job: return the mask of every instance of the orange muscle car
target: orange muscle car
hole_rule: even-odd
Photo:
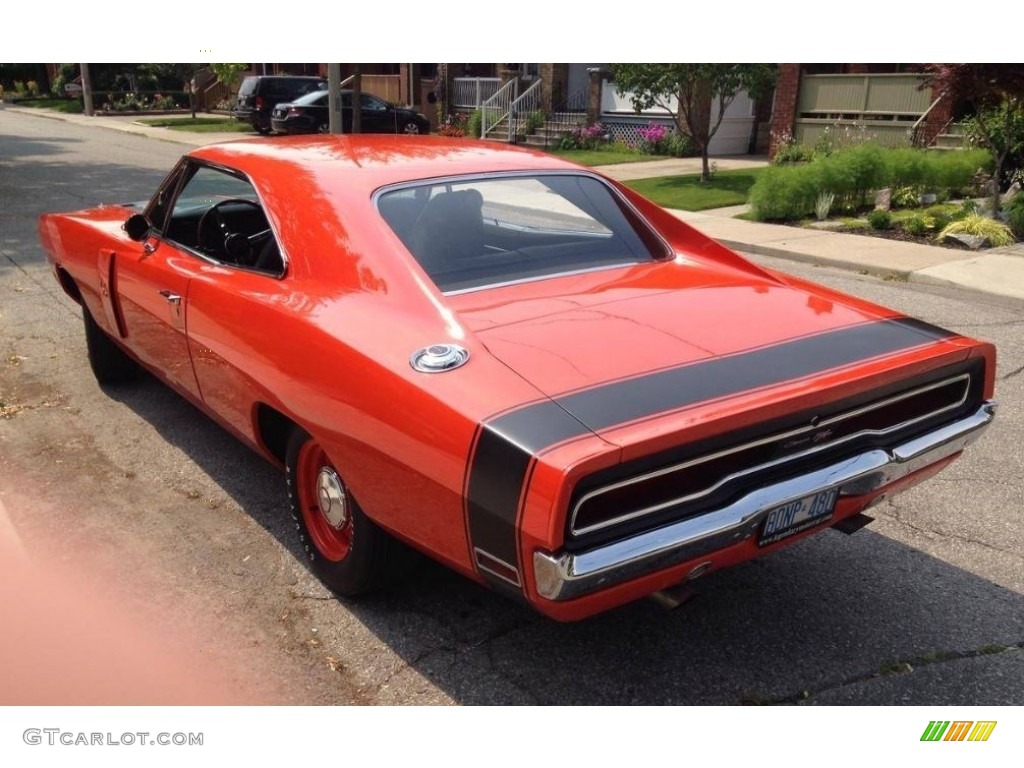
[[[123,382],[142,365],[285,471],[292,512],[311,570],[340,595],[364,592],[395,576],[409,546],[558,620],[579,619],[774,550],[831,526],[850,533],[868,521],[864,509],[944,468],[993,420],[994,347],[836,292],[755,266],[613,180],[547,155],[480,142],[424,137],[328,137],[237,141],[195,150],[183,157],[148,203],[42,216],[39,232],[61,286],[82,307],[90,364],[101,383]]]

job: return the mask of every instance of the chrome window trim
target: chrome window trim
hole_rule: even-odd
[[[695,458],[595,489],[582,496],[573,507],[571,514],[570,531],[573,536],[582,536],[661,511],[675,505],[706,497],[725,485],[748,475],[804,458],[867,435],[882,436],[892,433],[960,407],[966,402],[970,389],[971,373],[964,373],[836,415],[815,425],[809,425]],[[600,495],[749,449],[816,431],[852,418],[954,383],[959,381],[965,381],[964,391],[959,401],[940,409],[881,430],[863,430],[835,441],[827,443],[728,475],[709,488],[624,514],[611,519],[580,528],[576,526],[577,514],[584,503]]]
[[[652,254],[652,261],[630,260],[619,263],[590,268],[576,269],[537,276],[449,291],[437,290],[444,296],[453,296],[489,289],[612,269],[640,264],[668,262],[676,256],[676,252],[656,227],[607,179],[597,174],[580,169],[513,170],[450,175],[395,183],[376,189],[371,196],[371,201],[378,215],[387,224],[379,209],[379,200],[385,194],[406,189],[447,184],[458,184],[509,178],[533,178],[549,176],[577,176],[597,181],[604,186],[619,205],[624,206],[663,248],[663,255]],[[431,276],[388,224],[389,229],[403,246],[415,263],[427,276],[433,285],[437,287]],[[627,221],[635,233],[643,239],[632,223]]]

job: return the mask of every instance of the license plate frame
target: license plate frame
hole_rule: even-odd
[[[773,544],[816,526],[833,518],[839,491],[839,487],[833,487],[798,498],[777,506],[768,511],[758,536],[758,546],[763,547]]]

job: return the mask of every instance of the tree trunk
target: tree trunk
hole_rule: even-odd
[[[80,65],[80,71],[82,83],[83,109],[85,115],[92,116],[94,112],[93,104],[91,79],[89,69],[89,65],[84,63]]]
[[[711,177],[709,161],[709,154],[708,143],[706,143],[701,147],[702,169],[701,182],[704,183],[711,181]]]
[[[352,114],[352,122],[351,133],[356,134],[361,133],[361,119],[362,115],[361,102],[362,89],[361,88],[361,64],[353,64],[353,78],[351,86]]]
[[[995,156],[994,171],[993,170],[991,207],[993,219],[997,218],[1000,211],[1001,204],[1000,199],[1000,188],[1001,170],[1005,160],[1007,153],[1003,152]]]

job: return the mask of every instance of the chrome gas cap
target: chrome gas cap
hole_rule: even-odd
[[[426,373],[437,373],[455,369],[466,363],[469,358],[469,351],[456,344],[441,343],[422,348],[413,353],[410,359],[410,364],[415,370]]]

